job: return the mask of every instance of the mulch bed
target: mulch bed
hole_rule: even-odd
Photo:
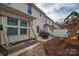
[[[51,56],[78,56],[79,54],[78,50],[79,52],[79,50],[78,46],[75,46],[71,44],[65,43],[65,41],[64,40],[68,38],[63,38],[63,40],[62,40],[59,38],[56,37],[48,41],[44,44],[44,49],[46,53],[46,55]],[[65,44],[65,45],[64,46],[64,44]],[[63,47],[62,48],[62,46],[63,46]]]
[[[48,41],[44,44],[44,48],[47,55],[51,56],[55,55],[53,56],[58,55],[60,55],[56,52],[62,49],[61,46],[63,45],[63,41],[58,38],[54,38]]]

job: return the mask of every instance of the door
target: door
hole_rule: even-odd
[[[44,25],[43,28],[44,31],[48,32],[48,26],[46,25]]]

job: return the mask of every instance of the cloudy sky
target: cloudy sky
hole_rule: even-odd
[[[57,22],[62,22],[64,18],[68,17],[66,16],[68,15],[73,11],[79,12],[79,4],[77,3],[37,3],[36,5],[42,10],[51,18],[56,22],[59,21]]]

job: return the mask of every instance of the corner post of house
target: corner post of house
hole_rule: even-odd
[[[29,40],[30,38],[30,26],[31,28],[30,24],[30,20],[28,21],[29,25]]]

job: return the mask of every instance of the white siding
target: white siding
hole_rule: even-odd
[[[9,3],[11,4],[6,3],[5,5],[7,5],[16,9],[22,12],[27,13],[27,12],[28,8],[27,10],[28,6],[26,3]]]
[[[46,24],[45,20],[47,20],[47,24],[53,25],[52,24],[51,20],[48,19],[45,15],[36,9],[34,8],[32,8],[32,16],[36,17],[36,20],[33,21],[33,28],[36,35],[38,36],[37,30],[37,26],[39,26],[41,30],[44,30],[44,24]],[[48,28],[49,29],[48,32],[50,32],[50,29]],[[40,14],[40,12],[41,13],[41,17]]]
[[[41,17],[40,15],[40,11],[39,11],[33,7],[32,8],[32,14],[29,14],[30,15],[37,18],[36,19],[36,20],[33,21],[33,28],[36,35],[38,35],[37,30],[37,26],[39,26],[41,30],[44,30],[43,25],[44,27],[45,21],[46,19],[48,24],[52,22],[42,13],[41,12]],[[28,8],[28,4],[26,3],[9,3],[11,4],[6,3],[6,5],[7,5],[14,8],[27,14],[29,13],[27,12]],[[52,25],[53,24],[51,24],[51,25]],[[48,29],[48,31],[49,31],[49,30]]]
[[[6,39],[7,42],[8,44],[8,38],[11,42],[15,42],[15,41],[21,41],[21,40],[24,40],[29,38],[29,34],[28,33],[29,33],[29,30],[27,29],[27,34],[24,35],[13,35],[13,36],[9,36],[7,37],[7,33],[6,32],[7,31],[7,27],[6,26],[7,26],[7,17],[1,17],[1,20],[2,20],[4,27],[5,30],[5,36],[3,31],[1,31],[1,42],[3,44],[6,42],[3,40]],[[27,24],[27,26],[30,26]],[[5,26],[6,25],[6,26]]]

